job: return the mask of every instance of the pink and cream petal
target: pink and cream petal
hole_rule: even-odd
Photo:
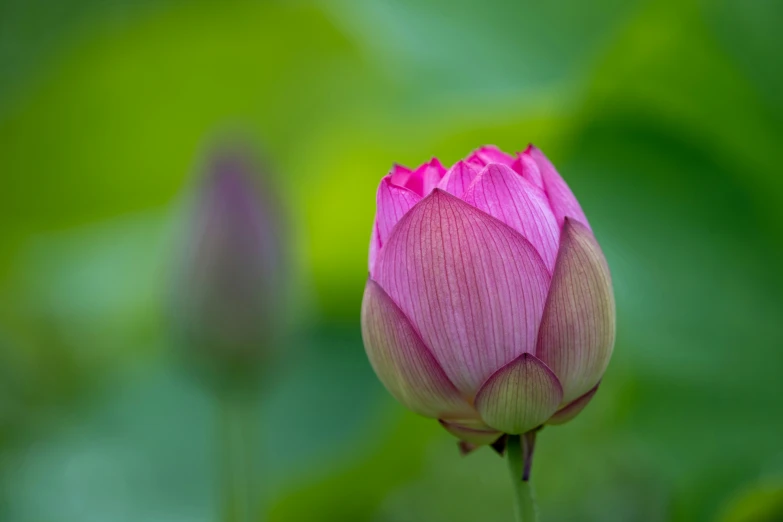
[[[479,170],[476,166],[463,161],[459,161],[449,170],[439,182],[437,187],[459,198],[461,198],[472,182],[478,174]]]
[[[475,406],[484,421],[493,428],[509,434],[520,434],[525,433],[545,423],[555,412],[562,401],[563,391],[557,378],[549,367],[533,355],[525,353],[493,374],[478,392],[475,401]]]
[[[417,203],[421,200],[421,197],[408,189],[400,187],[391,183],[390,177],[386,176],[381,182],[378,189],[376,202],[377,206],[376,217],[380,242],[381,244],[385,244],[389,237],[393,228],[402,217],[406,213]]]
[[[559,226],[562,226],[566,217],[569,217],[581,223],[589,229],[590,226],[584,213],[580,205],[565,181],[560,175],[546,156],[538,149],[530,144],[523,154],[528,156],[534,160],[541,174],[545,191],[548,197]]]
[[[440,424],[450,433],[461,440],[476,446],[488,445],[493,443],[503,435],[501,432],[487,428],[488,429],[477,429],[464,426],[440,419]]]
[[[497,164],[490,164],[481,171],[462,198],[468,203],[507,224],[523,235],[535,248],[542,258],[550,274],[554,267],[558,249],[560,231],[545,195],[541,190],[515,172],[508,166]]]
[[[552,279],[551,287],[540,329],[536,353],[555,373],[561,381],[564,391],[564,401],[570,402],[586,393],[599,382],[607,366],[613,350],[615,335],[615,304],[610,274],[603,252],[588,227],[567,217],[561,233],[561,245]]]
[[[452,418],[453,417],[440,419],[441,422],[445,422],[466,428],[478,431],[496,431],[489,427],[480,417],[479,413],[474,409],[470,417]]]
[[[475,418],[475,411],[461,395],[445,374],[401,310],[375,281],[368,279],[362,305],[362,335],[369,360],[378,377],[392,395],[401,403],[413,412],[432,418]]]
[[[545,265],[531,243],[509,226],[442,190],[436,189],[400,220],[378,256],[375,269],[377,281],[413,323],[449,378],[465,397],[471,397],[492,373],[525,352],[533,352],[550,278]]]
[[[548,420],[546,424],[553,425],[558,425],[566,423],[574,418],[585,408],[597,391],[600,384],[600,382],[585,394],[564,406],[560,409]]]

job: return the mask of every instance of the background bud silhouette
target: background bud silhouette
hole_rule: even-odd
[[[436,419],[459,439],[475,445],[490,444],[505,434],[523,434],[546,423],[557,424],[570,420],[582,410],[595,393],[611,356],[615,335],[615,305],[608,266],[579,203],[548,159],[532,145],[514,157],[488,145],[446,170],[436,158],[413,171],[397,165],[381,182],[377,195],[377,210],[370,248],[370,277],[366,286],[362,310],[363,337],[370,362],[381,381],[399,401],[414,412]]]
[[[283,302],[282,254],[280,213],[273,195],[259,177],[259,172],[244,149],[232,147],[220,149],[207,160],[205,172],[198,186],[186,223],[185,245],[178,268],[175,305],[175,314],[182,348],[202,365],[229,375],[253,375],[268,361],[275,351],[280,328],[279,312]]]

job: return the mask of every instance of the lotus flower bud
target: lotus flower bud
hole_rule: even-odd
[[[568,186],[542,152],[532,146],[513,157],[493,147],[484,147],[446,170],[436,159],[412,171],[398,165],[381,181],[377,194],[377,211],[370,244],[370,271],[362,306],[362,332],[367,353],[374,370],[389,392],[408,409],[439,421],[450,432],[469,445],[493,444],[504,434],[523,434],[546,424],[560,424],[578,415],[595,393],[611,355],[615,338],[615,304],[608,266],[583,211]]]
[[[228,375],[229,381],[238,375],[251,376],[264,365],[275,351],[280,321],[279,315],[282,299],[282,268],[279,213],[269,192],[260,190],[261,182],[247,156],[238,149],[224,149],[208,159],[205,172],[195,192],[193,204],[187,218],[184,249],[178,267],[175,303],[176,325],[182,350],[211,374]]]

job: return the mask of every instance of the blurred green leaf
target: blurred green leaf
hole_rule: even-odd
[[[113,387],[105,389],[105,397],[79,412],[72,412],[48,433],[35,436],[32,443],[4,456],[5,466],[0,476],[4,496],[3,503],[15,522],[46,520],[69,521],[110,520],[114,521],[166,519],[172,516],[189,521],[214,520],[218,499],[216,401],[204,386],[172,367],[146,364],[112,374]],[[382,419],[374,411],[379,403],[379,389],[361,349],[334,353],[328,346],[344,336],[321,333],[313,344],[320,347],[281,372],[260,397],[259,438],[254,442],[263,489],[254,493],[266,505],[305,482],[323,479],[324,471],[348,468],[367,452],[368,445],[355,443],[368,433],[368,423]]]
[[[339,0],[321,2],[325,9],[334,14],[340,25],[362,42],[362,47],[378,59],[389,81],[404,87],[408,99],[420,109],[447,96],[474,99],[480,96],[499,96],[510,99],[514,96],[536,94],[553,87],[572,94],[586,79],[587,66],[609,42],[622,23],[641,1],[602,0],[588,4],[571,0],[547,2],[519,2],[497,5],[459,0],[455,1],[373,0],[362,2]]]
[[[719,522],[773,522],[783,519],[783,485],[779,482],[762,483],[744,491],[732,500],[719,518]]]
[[[783,4],[774,0],[757,0],[749,3],[739,0],[717,0],[703,3],[707,21],[712,24],[723,50],[737,62],[739,70],[752,80],[757,91],[769,100],[771,106],[777,110],[779,117],[783,110],[783,54],[779,51],[783,43],[783,37],[778,29],[780,20],[783,20]]]

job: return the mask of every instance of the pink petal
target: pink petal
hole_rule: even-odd
[[[601,378],[607,366],[612,353],[615,337],[615,303],[609,270],[602,251],[589,229],[580,223],[567,217],[561,235],[561,245],[552,279],[551,287],[541,325],[536,353],[557,375],[564,387],[564,401],[570,402],[589,391]]]
[[[459,161],[445,174],[438,184],[438,188],[442,189],[459,198],[461,198],[475,177],[478,175],[479,169],[465,161]]]
[[[362,308],[362,335],[370,363],[381,381],[397,400],[412,411],[431,418],[475,418],[475,412],[453,385],[403,313],[376,282],[369,278],[366,285]]]
[[[440,423],[447,431],[461,440],[477,446],[491,444],[503,435],[501,432],[490,428],[482,429],[467,427],[456,423],[440,420]]]
[[[529,353],[525,353],[493,374],[482,387],[476,396],[475,405],[482,418],[489,426],[509,434],[520,434],[525,433],[541,425],[555,413],[563,397],[563,390],[556,376],[544,363]]]
[[[408,189],[397,186],[391,182],[391,178],[387,176],[381,182],[378,189],[376,200],[377,207],[376,216],[380,240],[381,244],[385,244],[393,228],[406,212],[422,199],[421,197]]]
[[[520,153],[512,166],[512,169],[528,181],[540,189],[544,190],[544,184],[540,170],[537,164],[529,154]]]
[[[397,186],[401,187],[405,187],[413,171],[410,169],[401,165],[395,164],[389,174],[391,183]]]
[[[566,423],[574,418],[585,408],[597,391],[600,384],[600,382],[590,390],[590,391],[559,409],[546,423],[550,425],[558,425]]]
[[[559,174],[555,168],[545,155],[538,149],[530,144],[523,154],[532,158],[537,165],[540,171],[545,189],[554,213],[557,219],[558,225],[562,226],[566,217],[570,217],[583,224],[589,229],[590,226],[577,200],[563,178]]]
[[[419,169],[412,171],[405,167],[395,164],[391,172],[388,176],[391,185],[406,189],[420,196],[423,194],[423,183],[422,174]]]
[[[396,164],[390,174],[391,184],[411,191],[420,196],[428,194],[438,183],[447,171],[437,158],[433,158],[429,162],[425,163],[412,171]]]
[[[516,231],[496,219],[439,189],[434,190],[399,221],[376,261],[376,279],[417,327],[423,339],[456,387],[466,396],[473,396],[482,382],[497,369],[525,352],[533,352],[548,285],[549,276],[543,262],[533,246]]]
[[[478,149],[471,154],[467,159],[468,162],[476,165],[482,167],[492,163],[497,163],[510,166],[514,163],[515,159],[514,157],[505,153],[495,146],[493,145],[488,145]]]
[[[382,245],[380,238],[380,234],[378,229],[377,220],[377,216],[373,222],[373,226],[371,234],[369,253],[369,271],[372,276],[376,259]]]
[[[478,175],[462,198],[468,203],[509,225],[523,235],[535,248],[542,258],[547,268],[551,272],[554,266],[558,250],[560,231],[545,195],[542,191],[508,167],[500,164],[490,164]]]
[[[437,158],[433,158],[430,162],[424,164],[415,170],[414,175],[420,177],[422,181],[422,196],[429,194],[438,184],[447,171]]]

